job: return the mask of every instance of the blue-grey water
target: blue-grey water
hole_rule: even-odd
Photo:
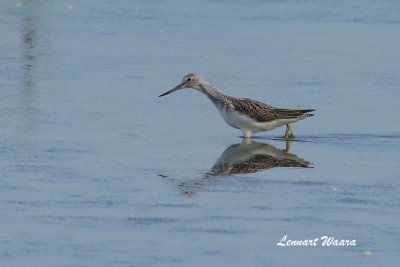
[[[0,266],[376,266],[400,266],[400,116],[400,3],[396,1],[86,1],[3,0],[0,6]],[[242,143],[240,132],[226,125],[208,99],[194,90],[180,91],[162,98],[156,96],[179,83],[183,75],[193,70],[230,95],[253,98],[279,107],[316,109],[315,116],[293,125],[294,139],[288,152],[282,139],[284,128],[256,135],[252,142]],[[290,239],[313,239],[326,235],[341,239],[355,239],[358,245],[351,247],[280,247],[276,245],[285,234]]]

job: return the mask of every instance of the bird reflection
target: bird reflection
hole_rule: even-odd
[[[20,65],[19,78],[21,85],[19,86],[20,92],[19,96],[20,100],[21,118],[20,117],[21,128],[24,133],[30,134],[35,130],[37,122],[37,116],[38,112],[37,103],[39,72],[40,65],[43,61],[38,58],[38,54],[42,53],[41,46],[43,43],[43,30],[41,21],[42,13],[33,3],[24,2],[24,8],[21,12],[20,41]]]
[[[289,153],[290,147],[290,142],[286,140],[286,149],[282,150],[268,144],[255,142],[250,139],[246,138],[239,144],[234,144],[226,148],[217,161],[208,173],[207,176],[228,176],[238,174],[254,173],[260,171],[277,167],[291,167],[306,168],[310,167],[310,163],[300,158],[293,154]]]
[[[35,48],[37,37],[36,27],[37,19],[35,16],[24,16],[23,19],[22,44],[23,44],[23,62],[24,66],[23,71],[23,87],[26,91],[30,93],[34,88],[34,81],[35,69],[34,69],[36,62],[36,48]]]
[[[216,177],[225,177],[237,174],[248,174],[278,167],[297,168],[311,168],[311,163],[289,152],[290,148],[290,141],[286,141],[286,145],[285,149],[281,149],[269,144],[256,142],[248,138],[244,138],[241,143],[231,145],[225,149],[212,168],[202,177],[189,180],[178,184],[178,187],[181,192],[188,196],[195,196],[200,189],[208,185],[213,181],[219,180]],[[159,177],[168,178],[168,176],[162,175]]]

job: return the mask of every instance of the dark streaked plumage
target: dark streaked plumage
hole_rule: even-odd
[[[278,119],[291,119],[298,118],[304,116],[304,118],[313,116],[313,114],[306,114],[306,113],[314,111],[314,109],[300,109],[302,110],[276,108],[263,103],[258,101],[253,100],[246,98],[240,98],[230,97],[229,101],[230,100],[234,107],[235,111],[237,111],[245,114],[259,122],[265,122],[272,121]]]

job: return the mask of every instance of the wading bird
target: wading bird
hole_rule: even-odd
[[[188,88],[192,88],[197,90],[206,95],[214,104],[227,124],[234,128],[242,130],[243,137],[248,138],[254,133],[265,131],[269,131],[281,126],[286,125],[285,139],[287,139],[292,136],[290,124],[314,115],[308,113],[315,110],[313,109],[286,109],[273,107],[258,101],[245,98],[238,98],[227,95],[214,86],[196,73],[189,73],[183,77],[182,81],[175,87],[159,96],[160,97],[164,96],[181,89]]]

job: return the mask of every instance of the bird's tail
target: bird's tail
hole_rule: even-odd
[[[304,109],[300,110],[288,109],[274,109],[274,112],[282,119],[292,119],[297,118],[302,119],[313,116],[315,114],[311,114],[308,112],[312,112],[316,110],[312,109]]]

